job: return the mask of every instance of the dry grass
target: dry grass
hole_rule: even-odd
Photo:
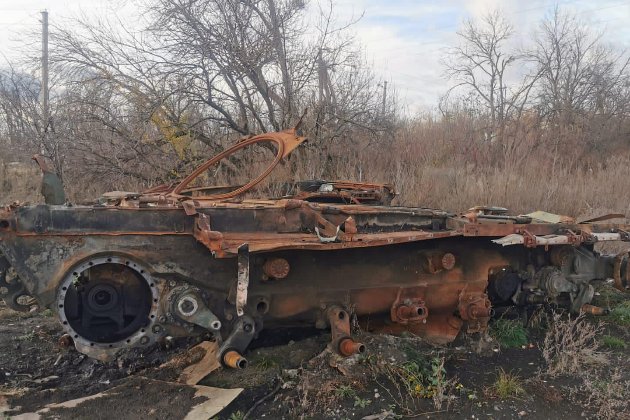
[[[584,395],[586,399],[583,404],[596,410],[596,417],[600,419],[628,419],[630,411],[630,380],[618,368],[611,373],[603,374],[600,372],[587,373],[584,377],[582,386],[574,392]]]
[[[562,374],[573,374],[580,373],[593,366],[606,364],[608,360],[606,355],[599,350],[599,343],[597,337],[603,330],[602,325],[595,325],[587,321],[583,314],[576,317],[570,317],[565,318],[560,314],[554,314],[544,339],[541,350],[547,365],[546,373],[552,377]]]
[[[14,201],[27,201],[35,203],[44,201],[39,193],[41,173],[34,162],[4,162],[0,156],[0,205],[10,203]]]
[[[351,140],[306,144],[297,149],[285,164],[279,166],[267,183],[261,184],[259,195],[269,195],[280,182],[313,179],[340,179],[393,183],[400,193],[394,204],[440,208],[453,211],[462,211],[476,205],[496,205],[509,208],[514,213],[526,213],[538,209],[573,216],[589,216],[609,212],[630,213],[630,152],[624,150],[596,155],[580,144],[566,144],[561,148],[545,142],[546,132],[538,127],[533,127],[504,145],[492,144],[480,138],[478,123],[463,115],[456,118],[439,120],[424,118],[399,122],[397,128],[386,136],[376,139],[367,139],[358,135]],[[108,190],[141,190],[148,187],[149,179],[154,183],[172,181],[174,175],[184,175],[193,162],[199,162],[211,153],[207,148],[195,148],[196,157],[187,164],[180,162],[175,154],[163,155],[160,168],[131,161],[128,166],[142,176],[98,176],[95,167],[78,159],[66,171],[67,194],[73,202],[91,199]],[[6,157],[0,156],[0,202],[37,199],[39,178],[10,170]],[[255,150],[244,152],[237,166],[225,162],[208,182],[215,185],[230,182],[242,183],[259,173],[269,157]],[[14,154],[13,159],[20,159],[20,167],[37,176],[36,169],[28,157]]]

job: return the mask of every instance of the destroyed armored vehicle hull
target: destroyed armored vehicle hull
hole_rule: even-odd
[[[394,194],[390,185],[337,182],[309,183],[309,190],[272,200],[236,199],[257,184],[304,139],[289,131],[248,138],[207,162],[176,186],[160,186],[144,193],[107,193],[98,205],[66,205],[10,206],[0,212],[0,289],[7,304],[16,310],[28,310],[32,304],[53,309],[80,352],[105,361],[124,348],[151,345],[175,337],[210,335],[220,344],[219,359],[229,367],[245,367],[244,353],[263,328],[279,326],[313,326],[332,329],[331,349],[345,356],[364,351],[366,347],[352,338],[350,324],[354,316],[365,330],[393,333],[408,331],[438,342],[450,342],[460,333],[484,332],[495,309],[515,306],[524,308],[548,302],[574,312],[602,310],[589,305],[594,293],[592,281],[611,278],[619,289],[628,290],[628,254],[602,255],[593,249],[598,241],[629,241],[629,226],[607,223],[607,218],[579,223],[567,219],[549,220],[550,214],[510,216],[501,208],[475,208],[462,216],[431,209],[388,206]],[[213,188],[188,188],[190,181],[238,149],[260,143],[270,143],[277,155],[266,173],[230,191]]]

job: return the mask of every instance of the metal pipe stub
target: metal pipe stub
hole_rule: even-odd
[[[223,354],[222,360],[224,365],[231,368],[236,369],[244,369],[248,366],[248,362],[241,354],[234,350],[229,350]]]
[[[364,344],[356,342],[351,337],[347,337],[340,340],[338,349],[341,355],[346,357],[351,356],[357,354],[361,354],[366,351],[366,347]]]
[[[611,311],[608,309],[593,305],[589,304],[583,304],[580,309],[580,313],[581,312],[593,315],[598,316],[608,315]]]

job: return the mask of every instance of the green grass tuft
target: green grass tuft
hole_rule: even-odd
[[[501,369],[497,378],[493,386],[493,389],[495,393],[499,398],[504,399],[516,397],[521,395],[525,393],[524,389],[521,383],[521,379],[517,376],[511,373],[508,373]]]
[[[371,404],[372,402],[371,400],[367,399],[363,399],[357,396],[355,396],[354,399],[354,407],[357,407],[364,408]]]
[[[625,349],[627,345],[626,344],[624,340],[617,337],[612,336],[608,335],[604,335],[601,340],[603,345],[604,346],[611,349]]]
[[[334,391],[336,395],[340,398],[344,399],[349,398],[355,398],[356,396],[356,392],[351,386],[347,385],[339,385]]]
[[[253,360],[253,365],[258,368],[262,370],[267,370],[276,368],[280,366],[280,362],[276,357],[263,355],[258,357]]]
[[[509,348],[516,348],[528,344],[526,329],[519,320],[510,320],[501,318],[495,321],[492,325],[489,333],[499,342],[502,347]]]
[[[245,416],[245,414],[239,410],[230,414],[230,418],[229,416],[228,420],[242,420]]]
[[[626,300],[615,307],[610,313],[608,317],[611,321],[617,324],[622,326],[626,326],[630,325],[630,300]]]
[[[603,284],[598,290],[598,294],[594,298],[592,304],[603,307],[608,308],[613,307],[627,300],[627,294],[619,290],[608,284]]]

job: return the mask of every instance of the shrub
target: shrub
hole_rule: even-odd
[[[568,374],[580,372],[590,365],[597,364],[603,364],[607,362],[606,355],[599,351],[599,344],[596,338],[602,331],[602,326],[588,323],[583,313],[573,318],[562,319],[561,314],[554,314],[551,323],[543,341],[542,354],[548,366],[547,373],[552,376],[560,374]]]

